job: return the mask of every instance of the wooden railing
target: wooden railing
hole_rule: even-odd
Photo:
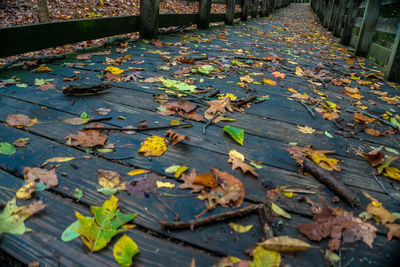
[[[146,39],[156,39],[158,36],[158,29],[175,26],[182,26],[192,24],[197,24],[198,29],[208,29],[210,22],[224,22],[229,25],[233,24],[234,19],[239,18],[243,21],[246,21],[250,15],[254,18],[260,15],[263,17],[268,15],[277,9],[288,5],[292,0],[199,0],[199,9],[197,14],[159,14],[159,0],[140,0],[140,14],[131,16],[100,18],[35,24],[31,25],[7,27],[8,28],[0,28],[0,58],[71,43],[118,35],[128,33],[139,32],[140,37]],[[226,3],[226,13],[220,14],[211,14],[211,2],[222,3]],[[236,5],[240,5],[242,12],[235,12]]]
[[[386,8],[390,5],[393,7],[400,9],[400,0],[327,0],[311,0],[311,5],[313,9],[317,14],[323,26],[332,32],[335,37],[339,37],[342,44],[346,45],[350,45],[355,48],[355,55],[374,58],[385,66],[385,76],[388,80],[400,82],[400,51],[399,47],[400,31],[399,22],[400,24],[400,18],[385,18],[379,16],[379,12],[382,7]],[[373,41],[373,36],[378,33],[382,33],[395,37],[391,47],[386,47]]]

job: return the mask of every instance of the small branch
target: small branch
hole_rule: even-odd
[[[180,215],[171,207],[170,207],[168,203],[160,197],[159,198],[158,194],[152,191],[151,190],[152,195],[156,197],[165,207],[173,213],[175,217],[174,216],[174,221],[178,222],[179,220],[180,222]]]
[[[62,91],[65,95],[70,96],[85,96],[94,95],[100,92],[110,89],[113,86],[110,84],[99,83],[101,84],[83,85],[69,85],[65,87],[62,88]]]
[[[187,221],[189,222],[173,222],[159,221],[159,222],[164,228],[173,229],[180,229],[191,228],[192,230],[196,227],[217,222],[226,220],[238,217],[241,217],[249,213],[256,211],[260,208],[260,204],[253,204],[246,207],[239,209],[218,214],[214,215],[202,219]]]
[[[261,223],[262,241],[264,241],[270,238],[274,237],[274,233],[272,228],[271,225],[272,223],[271,218],[271,214],[268,206],[266,205],[268,204],[262,204],[258,210],[260,223]]]
[[[102,117],[98,118],[94,118],[89,120],[88,123],[97,122],[107,121],[112,120],[112,117]]]
[[[207,121],[207,122],[203,127],[203,135],[207,134],[206,133],[206,130],[209,125],[211,125],[212,121],[220,115],[222,114],[219,112],[217,112],[211,119]]]
[[[216,96],[220,93],[220,90],[219,89],[215,89],[215,90],[206,95],[205,98],[212,98]]]
[[[365,111],[359,110],[361,111],[359,111],[348,109],[345,110],[351,113],[361,113],[377,120],[385,124],[390,126],[396,130],[399,131],[398,127],[395,125],[379,117]]]
[[[354,207],[357,201],[358,196],[354,192],[349,189],[330,173],[326,170],[320,167],[312,161],[302,157],[302,166],[304,171],[310,174],[321,182],[327,186],[350,205]]]
[[[400,198],[396,196],[390,192],[384,187],[383,183],[379,180],[378,179],[375,174],[373,176],[376,181],[385,193],[387,194],[392,198],[400,202]]]
[[[130,128],[110,127],[88,127],[82,129],[84,130],[102,130],[121,131],[141,131],[158,130],[174,128],[187,128],[192,127],[192,124],[190,123],[185,123],[187,124],[175,125],[168,125],[155,127],[141,128]]]
[[[252,95],[245,98],[246,99],[241,99],[241,100],[233,104],[237,107],[239,107],[247,104],[248,103],[255,101],[257,99],[257,95]]]
[[[296,98],[302,106],[304,106],[307,110],[312,116],[313,117],[315,117],[315,114],[314,113],[307,104],[306,104],[298,97],[296,97]]]

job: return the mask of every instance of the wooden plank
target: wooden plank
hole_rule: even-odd
[[[159,0],[140,0],[140,27],[139,32],[140,38],[147,39],[157,39],[158,37],[159,19]]]
[[[388,64],[392,51],[392,49],[385,47],[375,43],[371,43],[368,51],[368,55],[373,57],[377,59],[384,64]]]
[[[198,21],[197,28],[202,29],[208,29],[209,27],[210,20],[211,6],[211,0],[200,0],[199,4],[198,17]]]
[[[196,24],[198,20],[198,14],[178,14],[180,15],[174,14],[160,14],[159,17],[159,27],[161,28],[165,28],[175,26],[180,26],[192,24]]]
[[[76,220],[75,211],[87,216],[92,216],[87,206],[78,203],[64,198],[48,191],[36,192],[34,198],[43,200],[48,206],[38,214],[28,219],[26,223],[33,231],[22,235],[2,235],[2,241],[0,244],[0,249],[13,256],[24,263],[27,264],[33,261],[38,261],[42,264],[52,266],[119,266],[115,261],[112,254],[112,249],[115,242],[121,235],[115,237],[111,243],[104,249],[99,252],[93,253],[87,253],[83,248],[82,242],[79,238],[67,243],[60,240],[62,233],[70,224]],[[135,256],[133,261],[136,266],[165,266],[165,264],[171,266],[188,265],[194,257],[199,265],[209,265],[216,262],[217,258],[195,249],[179,245],[169,241],[158,238],[137,229],[130,229],[125,232],[130,237],[139,245],[140,253]],[[16,190],[23,184],[22,180],[5,172],[0,169],[0,179],[2,187],[0,190],[0,205],[3,205],[15,195],[11,190]],[[26,204],[31,201],[17,201]]]
[[[126,33],[135,32],[139,30],[139,16],[125,16],[123,17],[102,18],[79,20],[36,24],[21,26],[16,26],[4,28],[0,28],[0,57],[4,57],[51,47],[61,45],[82,41],[89,40]],[[28,42],[21,40],[30,40]]]
[[[334,24],[333,36],[338,37],[340,37],[341,31],[344,21],[344,17],[346,9],[347,1],[348,0],[340,0],[338,8],[338,13],[335,25]]]
[[[360,0],[350,0],[349,3],[347,11],[347,17],[344,25],[343,30],[341,37],[340,43],[344,45],[348,45],[350,42],[354,25],[355,19],[357,15],[358,11],[358,6],[360,2]]]
[[[388,63],[385,75],[385,77],[389,80],[397,82],[400,82],[400,27],[399,25],[396,37],[392,50]]]
[[[367,56],[368,51],[370,45],[372,41],[373,33],[374,32],[378,17],[380,8],[380,0],[368,0],[367,5],[365,9],[362,23],[360,29],[358,37],[357,44],[355,48],[355,54],[359,56]]]

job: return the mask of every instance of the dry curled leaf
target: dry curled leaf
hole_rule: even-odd
[[[29,144],[29,138],[20,138],[15,141],[13,143],[14,146],[17,147],[21,148],[24,147]]]
[[[36,184],[38,184],[34,181],[31,181],[17,190],[16,195],[16,196],[18,199],[27,200],[31,198],[33,193],[36,191]]]
[[[137,151],[140,153],[144,153],[144,156],[161,156],[167,149],[167,143],[166,139],[160,136],[153,135],[155,136],[148,137],[145,141],[141,143],[141,148]]]
[[[199,174],[194,178],[193,183],[195,184],[199,184],[204,186],[213,187],[217,186],[216,176],[214,174],[210,173],[205,173],[207,174]]]
[[[56,186],[58,185],[58,181],[56,173],[55,168],[54,168],[50,170],[40,168],[30,167],[24,167],[23,170],[24,180],[29,183],[31,182],[35,182],[46,185],[46,188],[50,188],[52,186]]]
[[[191,141],[190,140],[187,136],[186,136],[182,134],[174,132],[172,129],[169,129],[169,130],[165,132],[165,136],[169,139],[169,143],[172,143],[170,144],[175,145],[183,140]]]
[[[383,147],[384,146],[381,146],[367,153],[361,153],[361,156],[367,159],[373,168],[384,163],[384,159],[385,155],[381,151]]]
[[[181,179],[185,182],[177,187],[180,189],[192,189],[191,193],[193,193],[200,192],[204,187],[204,185],[198,184],[194,184],[195,179],[197,176],[197,174],[195,169],[194,167],[189,175],[183,174],[182,173]]]
[[[366,211],[371,214],[379,218],[379,221],[383,224],[389,223],[393,223],[397,218],[397,217],[384,208],[380,202],[366,192],[363,192],[364,195],[372,201],[368,205]]]
[[[77,134],[71,134],[66,137],[69,141],[70,140],[72,139],[76,141],[71,142],[71,146],[76,146],[80,145],[86,147],[94,147],[99,145],[103,146],[106,143],[107,139],[107,134],[103,134],[101,135],[98,131],[88,130],[90,131],[82,130],[77,132]]]
[[[253,167],[248,164],[244,162],[244,158],[245,159],[243,155],[235,150],[236,149],[232,149],[229,153],[229,157],[228,162],[232,164],[232,170],[239,168],[242,170],[243,174],[247,173],[245,172],[249,172],[253,175],[257,177],[259,176],[257,172],[255,171]]]
[[[312,246],[311,245],[299,239],[294,238],[287,236],[277,236],[279,237],[275,237],[268,239],[263,242],[258,244],[266,249],[275,251],[280,252],[292,252],[303,251],[308,249]]]
[[[400,239],[400,224],[385,224],[385,225],[389,230],[388,235],[387,233],[387,238],[389,241],[394,237]]]
[[[231,100],[229,97],[226,97],[226,98],[219,100],[205,101],[210,107],[205,111],[204,116],[208,120],[213,118],[216,113],[219,112],[225,114],[227,110],[231,112],[233,111],[233,110],[230,104]]]
[[[380,137],[381,136],[386,136],[386,134],[378,131],[379,130],[376,130],[372,128],[365,128],[364,132],[372,136]]]
[[[33,125],[38,122],[37,121],[36,119],[32,119],[27,116],[28,115],[22,114],[9,114],[6,119],[6,123],[10,126],[21,128],[24,127],[28,127]]]

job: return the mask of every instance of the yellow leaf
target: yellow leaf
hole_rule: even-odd
[[[126,188],[126,181],[123,180],[122,176],[118,173],[114,171],[98,169],[98,179],[99,185],[103,187],[104,188],[108,188],[121,190],[125,190]]]
[[[169,182],[156,181],[156,184],[158,188],[174,188],[175,186],[176,185]]]
[[[297,66],[296,68],[296,72],[295,73],[297,76],[302,77],[307,76],[304,72],[301,67]]]
[[[398,168],[392,167],[391,168],[390,166],[385,168],[386,172],[385,174],[384,172],[384,175],[390,178],[400,181],[400,170]]]
[[[288,92],[289,91],[293,93],[298,94],[298,91],[292,88],[288,88]]]
[[[337,165],[339,162],[340,161],[333,158],[329,158],[324,154],[327,153],[331,153],[331,151],[321,150],[311,150],[311,149],[307,151],[308,155],[312,158],[313,161],[319,165],[319,166],[328,170],[332,170],[341,171],[342,169]]]
[[[263,242],[258,244],[266,249],[275,251],[280,252],[293,252],[302,251],[306,250],[311,247],[309,244],[299,239],[288,237],[290,236],[281,236],[277,237],[274,237],[267,240]]]
[[[246,76],[240,77],[240,81],[242,82],[251,83],[255,80],[249,75],[244,75]]]
[[[233,99],[233,101],[237,99],[237,96],[233,95],[234,94],[227,93],[226,95],[222,95],[217,98],[220,99],[226,99],[224,98],[229,97],[232,101]]]
[[[306,134],[311,134],[315,132],[315,129],[312,128],[308,126],[302,126],[298,125],[297,128],[298,126],[298,131],[299,131]]]
[[[153,135],[155,136],[148,137],[145,141],[141,143],[141,148],[137,151],[140,153],[144,153],[144,156],[161,156],[167,149],[167,142],[165,138],[159,136]]]
[[[16,193],[16,197],[19,199],[26,200],[30,199],[32,196],[32,192],[33,194],[36,190],[36,182],[32,181],[18,189]]]
[[[371,214],[375,216],[374,218],[375,220],[378,216],[380,222],[383,224],[389,223],[393,223],[397,218],[397,217],[384,208],[380,202],[373,197],[368,194],[369,193],[363,192],[364,195],[372,201],[368,205],[366,211]]]
[[[66,162],[70,161],[76,158],[77,157],[53,157],[55,158],[51,158],[45,161],[42,165],[47,165],[45,164],[52,162],[50,163],[55,163]]]
[[[175,173],[174,177],[177,178],[179,178],[183,172],[184,172],[189,169],[187,166],[179,166],[175,172]]]
[[[231,221],[228,225],[236,232],[241,233],[245,233],[251,230],[253,226],[254,225],[249,225],[243,226],[245,225],[236,224],[232,222]]]
[[[115,243],[113,250],[113,254],[116,261],[122,266],[131,266],[132,264],[132,257],[138,253],[139,253],[139,249],[137,245],[130,237],[125,234]]]
[[[281,258],[280,253],[266,249],[261,246],[257,246],[253,251],[253,259],[254,267],[279,267],[281,263]]]
[[[229,156],[231,156],[235,158],[240,159],[242,161],[246,160],[245,159],[244,155],[237,151],[236,149],[233,149],[229,151]]]
[[[127,173],[128,175],[132,176],[141,174],[146,173],[152,172],[149,170],[140,169],[136,169],[134,170],[133,170]]]
[[[40,66],[36,68],[36,71],[47,72],[49,72],[53,70],[46,66]]]
[[[264,83],[269,85],[272,86],[276,86],[277,84],[277,82],[269,79],[264,78],[263,81]]]
[[[111,72],[111,73],[117,75],[117,74],[121,74],[125,71],[121,69],[120,69],[117,67],[112,66],[108,66],[105,70]]]
[[[271,207],[272,211],[278,215],[287,219],[291,219],[291,218],[290,214],[289,214],[277,205],[276,204],[272,202],[271,205]]]

